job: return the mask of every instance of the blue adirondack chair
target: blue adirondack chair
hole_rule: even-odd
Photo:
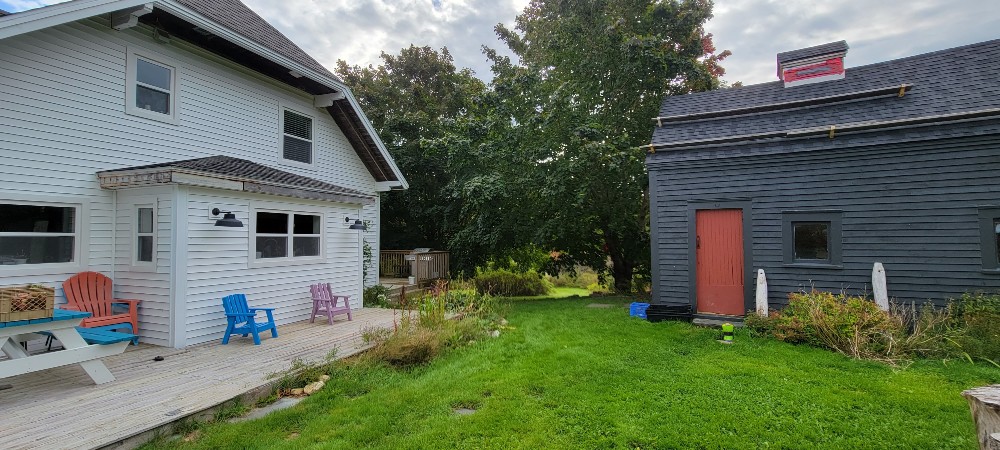
[[[228,323],[224,338],[222,340],[223,345],[228,344],[230,335],[239,334],[245,337],[252,333],[254,345],[261,345],[259,333],[267,330],[271,330],[272,339],[278,336],[272,312],[274,308],[249,308],[245,294],[231,294],[222,299]],[[267,322],[256,322],[255,317],[257,311],[265,311],[267,316]]]

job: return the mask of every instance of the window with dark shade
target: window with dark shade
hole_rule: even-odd
[[[794,246],[794,260],[816,260],[829,261],[830,257],[829,238],[830,222],[793,222]]]
[[[841,230],[842,213],[838,211],[787,211],[782,213],[782,234],[783,260],[785,264],[836,268],[840,268],[842,243]]]
[[[256,215],[255,232],[255,259],[311,257],[322,256],[322,216],[309,214],[297,214],[258,211]]]
[[[308,164],[311,164],[313,159],[312,150],[313,145],[312,126],[312,118],[299,114],[289,110],[283,110],[283,151],[282,156],[284,159]]]
[[[66,263],[75,261],[75,256],[77,233],[77,208],[70,206],[56,206],[21,204],[0,204],[0,244],[0,266],[31,264]]]

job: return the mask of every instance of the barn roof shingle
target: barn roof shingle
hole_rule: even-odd
[[[654,127],[652,142],[654,146],[675,146],[680,143],[720,140],[740,136],[765,135],[790,131],[870,121],[885,122],[915,120],[931,116],[945,116],[1000,108],[1000,68],[1000,39],[864,66],[848,68],[844,79],[790,87],[785,87],[781,81],[668,97],[662,103],[659,117],[675,119]],[[858,98],[858,93],[875,93]]]

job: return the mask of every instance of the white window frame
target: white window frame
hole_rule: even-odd
[[[178,124],[178,79],[179,75],[178,64],[169,58],[141,48],[128,47],[127,52],[126,75],[126,114],[172,124]],[[137,64],[139,58],[171,70],[171,84],[169,106],[170,114],[164,114],[136,107]],[[150,86],[149,87],[160,91],[160,88]]]
[[[133,269],[139,270],[144,269],[151,270],[155,268],[157,259],[157,209],[155,203],[137,203],[132,205],[131,213],[132,211],[131,225],[132,229],[131,238],[131,265]],[[140,236],[151,236],[153,241],[151,255],[151,261],[139,261],[138,256],[139,246],[138,242]],[[139,224],[139,209],[152,209],[152,231],[149,233],[140,233]]]
[[[5,204],[75,208],[74,233],[38,233],[16,232],[0,232],[0,237],[12,237],[42,235],[54,237],[59,236],[74,236],[73,260],[69,262],[13,265],[0,265],[0,276],[60,274],[69,271],[76,271],[85,266],[88,256],[85,251],[86,247],[83,243],[89,237],[84,224],[89,223],[89,202],[73,203],[58,202],[43,196],[25,196],[16,198],[0,198],[0,203]]]
[[[298,108],[280,102],[278,117],[278,161],[282,164],[307,168],[311,168],[315,167],[318,153],[317,151],[316,126],[317,120],[314,114],[303,112],[304,108]],[[310,119],[312,139],[309,141],[311,145],[310,163],[306,163],[299,161],[284,158],[284,141],[286,136],[296,139],[303,140],[296,136],[287,135],[284,131],[284,116],[285,110]]]
[[[326,234],[327,216],[323,211],[313,209],[291,208],[267,205],[268,206],[251,207],[249,220],[250,224],[249,252],[248,259],[250,267],[282,266],[304,264],[314,264],[326,261]],[[257,213],[272,213],[288,215],[288,232],[284,234],[265,234],[264,236],[276,236],[286,237],[286,257],[280,258],[256,258],[257,226]],[[316,216],[320,217],[320,233],[316,235],[296,235],[300,237],[319,237],[319,255],[298,257],[292,256],[294,248],[294,218],[295,214]]]

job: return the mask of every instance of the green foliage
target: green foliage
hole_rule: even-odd
[[[547,293],[550,288],[547,283],[538,273],[533,271],[520,273],[507,270],[491,270],[478,273],[475,278],[476,291],[483,294],[506,297],[537,296]]]
[[[517,124],[505,132],[509,144],[521,149],[535,165],[518,176],[530,180],[534,209],[530,211],[534,240],[543,247],[561,251],[549,272],[582,264],[611,275],[617,292],[632,292],[633,276],[649,274],[648,190],[642,146],[647,144],[651,126],[647,118],[656,116],[664,96],[716,88],[723,69],[717,65],[729,52],[715,53],[711,37],[702,27],[711,16],[711,1],[662,2],[651,0],[600,1],[535,0],[517,17],[514,31],[498,24],[496,33],[519,60],[515,63],[491,50],[486,53],[494,62],[494,90],[514,104],[498,104]]]
[[[717,344],[718,331],[678,322],[651,323],[626,316],[624,308],[606,309],[586,308],[577,300],[532,300],[513,303],[508,318],[512,325],[498,339],[480,340],[411,370],[396,370],[385,365],[345,364],[330,373],[334,381],[296,406],[244,423],[208,425],[197,442],[160,442],[157,447],[201,449],[392,448],[562,449],[571,448],[721,448],[830,449],[885,448],[975,449],[978,437],[965,400],[958,393],[966,389],[1000,382],[1000,371],[989,365],[919,360],[904,369],[850,359],[829,351],[750,336],[738,329],[734,345]],[[478,410],[470,416],[455,416],[453,409],[465,405]],[[605,299],[626,305],[632,298]]]
[[[363,307],[372,307],[389,308],[393,307],[390,302],[389,298],[390,288],[382,285],[374,285],[364,289],[363,294]]]
[[[363,241],[363,280],[368,280],[369,272],[373,264],[373,251],[372,247],[368,241],[365,238]],[[371,225],[366,224],[367,227]]]
[[[788,306],[779,311],[773,312],[766,318],[752,314],[748,315],[745,323],[749,328],[772,336],[779,340],[792,343],[801,343],[833,350],[855,358],[877,360],[894,364],[908,360],[915,356],[948,357],[955,353],[954,339],[961,334],[949,325],[952,321],[950,309],[938,309],[929,304],[918,310],[914,305],[895,305],[888,311],[882,311],[872,300],[862,297],[839,295],[814,290],[808,293],[790,293]]]
[[[996,363],[1000,363],[1000,294],[966,294],[953,303],[954,307],[954,326],[962,331],[961,335],[956,338],[955,342],[964,354],[970,358],[983,359]]]
[[[382,248],[412,248],[417,247],[448,248],[449,239],[455,232],[452,227],[462,206],[461,197],[449,187],[454,177],[453,159],[463,157],[460,153],[453,154],[447,146],[427,144],[448,137],[462,136],[464,129],[460,126],[478,111],[477,97],[485,91],[485,85],[468,69],[457,69],[447,48],[435,49],[410,45],[395,54],[381,53],[383,64],[376,67],[351,66],[346,61],[338,61],[336,72],[352,90],[384,143],[409,182],[410,188],[404,191],[392,191],[383,195],[381,207]]]

